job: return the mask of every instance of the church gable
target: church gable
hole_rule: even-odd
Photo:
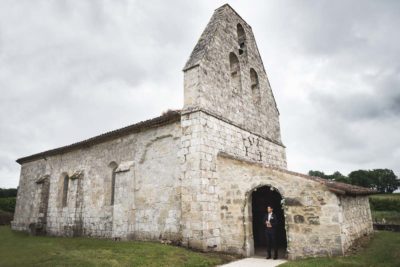
[[[184,69],[184,110],[168,111],[161,116],[93,137],[83,141],[18,159],[21,166],[21,175],[15,214],[12,228],[38,234],[104,237],[117,239],[160,240],[206,251],[220,251],[250,256],[266,246],[263,221],[266,205],[272,206],[280,224],[277,229],[279,235],[280,257],[295,258],[328,255],[341,255],[356,239],[373,231],[367,195],[374,192],[368,189],[287,171],[286,152],[280,138],[279,114],[251,28],[228,4],[216,10],[191,55]]]
[[[251,27],[228,5],[224,5],[215,11],[211,19],[193,51],[184,69],[185,75],[185,98],[184,109],[200,108],[224,117],[239,126],[280,143],[279,113],[275,101]]]

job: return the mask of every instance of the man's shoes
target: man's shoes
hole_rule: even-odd
[[[267,256],[266,259],[271,259],[271,256]]]
[[[275,256],[274,255],[273,260],[276,260],[277,258],[277,256]]]

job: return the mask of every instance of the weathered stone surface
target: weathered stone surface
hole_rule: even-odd
[[[297,223],[304,223],[305,219],[304,221],[304,216],[300,215],[294,215],[294,222]]]
[[[373,228],[372,223],[371,212],[368,198],[361,196],[352,197],[348,196],[340,196],[340,210],[336,215],[338,219],[342,226],[341,233],[343,249],[346,250],[351,246],[354,241],[364,236],[369,235],[373,233]]]
[[[120,239],[159,240],[204,250],[222,251],[247,255],[254,253],[251,200],[252,192],[263,185],[278,191],[283,198],[288,255],[289,259],[313,256],[342,254],[359,236],[372,234],[372,223],[367,196],[347,196],[339,185],[334,194],[327,185],[311,177],[287,171],[286,154],[280,137],[279,114],[251,28],[230,6],[224,5],[216,11],[184,69],[184,108],[174,120],[166,121],[156,117],[148,129],[143,126],[119,129],[121,135],[101,137],[99,141],[47,154],[43,153],[22,162],[21,173],[13,229],[53,235],[106,237]]]
[[[133,237],[140,239],[158,239],[165,236],[174,240],[180,240],[180,215],[179,182],[180,172],[178,155],[180,147],[181,128],[179,123],[175,123],[166,126],[131,135],[91,147],[23,164],[21,170],[21,176],[13,229],[26,230],[30,223],[38,223],[40,216],[41,190],[41,185],[34,183],[39,176],[48,175],[50,186],[48,196],[47,221],[46,230],[49,235],[80,235],[79,230],[84,235],[90,236],[124,238]],[[61,180],[63,172],[70,174],[66,207],[61,206],[63,184]],[[112,186],[111,182],[112,170],[108,165],[112,162],[116,162],[119,166],[116,171],[115,184],[115,203],[111,206],[111,194]]]

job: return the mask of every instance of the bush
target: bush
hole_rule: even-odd
[[[13,214],[11,212],[7,212],[0,210],[0,225],[9,225],[13,218]]]
[[[400,225],[400,212],[392,211],[378,211],[372,210],[372,218],[374,223],[381,223],[385,222],[387,224],[391,224]]]
[[[17,195],[17,189],[13,188],[6,189],[4,188],[0,188],[0,198],[16,197]]]
[[[400,212],[400,199],[392,198],[383,198],[375,197],[371,197],[369,198],[370,202],[371,210],[382,211],[395,211]]]
[[[10,197],[8,198],[0,198],[0,210],[2,210],[8,212],[14,213],[16,202],[16,198],[14,197]]]

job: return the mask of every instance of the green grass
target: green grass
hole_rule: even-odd
[[[373,199],[375,198],[376,200],[376,198],[381,199],[395,199],[400,200],[400,193],[394,193],[390,194],[374,194],[369,197]]]
[[[396,267],[400,266],[400,233],[389,232],[385,231],[376,232],[372,240],[365,249],[355,255],[343,257],[335,257],[313,258],[306,259],[289,262],[279,266],[286,267],[321,267],[319,266],[328,267],[367,267],[371,266],[382,267]]]
[[[388,224],[400,224],[400,212],[392,211],[378,211],[372,210],[372,216],[373,222],[383,223],[383,219],[385,219],[387,225]]]
[[[391,194],[377,194],[369,196],[372,215],[373,222],[383,223],[382,222],[383,217],[387,224],[400,224],[400,193],[395,193]]]
[[[103,240],[87,238],[36,237],[30,236],[24,233],[14,232],[7,226],[0,226],[0,266],[148,266],[214,266],[232,260],[232,256],[220,254],[210,254],[195,252],[179,247],[149,242],[117,242],[110,240]]]

